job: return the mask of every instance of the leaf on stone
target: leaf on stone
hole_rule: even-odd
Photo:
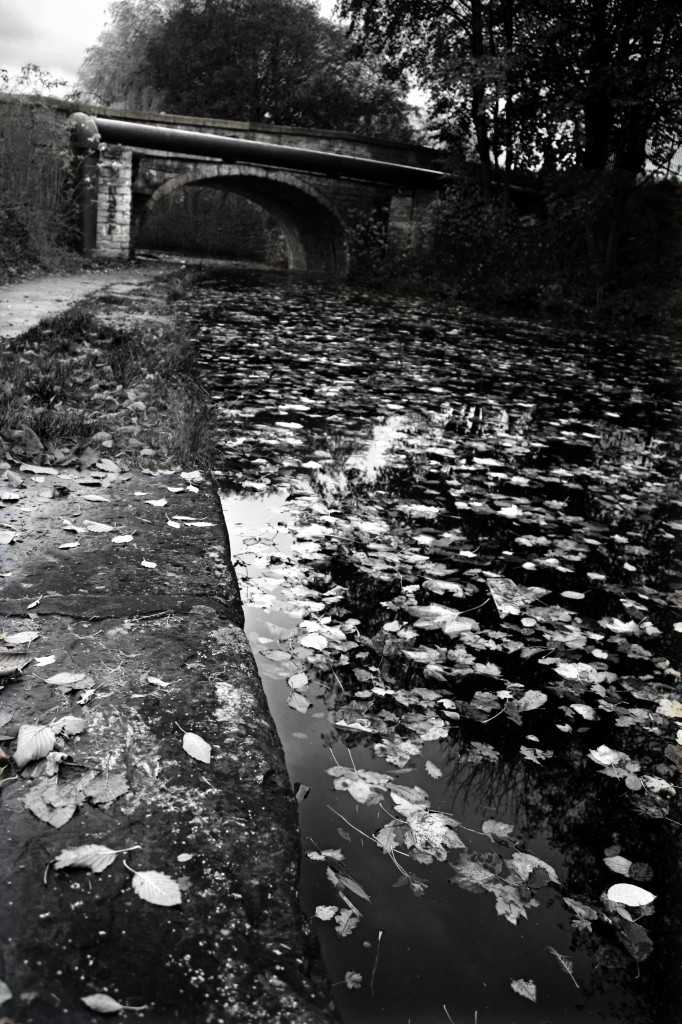
[[[207,743],[204,739],[197,734],[192,732],[185,732],[183,735],[182,745],[185,752],[191,757],[205,764],[209,764],[211,760],[211,745]]]
[[[115,861],[118,852],[103,845],[93,844],[88,844],[78,847],[66,848],[60,852],[54,862],[54,866],[57,871],[66,868],[84,868],[96,873],[101,873]]]
[[[537,988],[535,983],[533,980],[515,979],[510,982],[512,990],[521,996],[533,1002],[537,1002]]]
[[[13,675],[20,672],[30,664],[33,659],[22,654],[0,654],[0,677],[5,677]]]
[[[637,908],[647,906],[655,900],[656,896],[647,890],[630,883],[616,883],[609,888],[606,893],[606,898],[611,902],[623,905],[629,907]]]
[[[126,793],[129,788],[125,775],[121,773],[102,773],[85,787],[83,795],[95,805],[107,805]]]
[[[87,688],[92,682],[92,679],[82,672],[73,672],[65,671],[52,675],[45,680],[48,684],[57,686],[66,690],[79,690]]]
[[[132,881],[132,885],[135,892],[140,898],[150,903],[160,906],[173,906],[182,903],[182,894],[177,882],[169,876],[153,870],[135,872]]]
[[[22,768],[31,761],[42,759],[53,750],[56,738],[50,726],[25,724],[20,726],[18,734],[17,747],[13,757],[18,769]]]
[[[338,906],[330,905],[318,905],[315,909],[315,917],[323,921],[329,921],[337,914],[339,910]]]
[[[287,702],[288,706],[294,710],[302,714],[306,714],[311,705],[307,698],[300,693],[293,691],[288,694]]]
[[[30,643],[39,638],[40,633],[36,631],[24,631],[7,635],[4,636],[4,642],[11,646],[19,646]]]

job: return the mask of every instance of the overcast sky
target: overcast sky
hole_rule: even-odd
[[[110,0],[0,0],[0,68],[5,68],[14,76],[23,64],[34,63],[53,75],[73,82],[87,47],[94,42],[105,23]],[[335,0],[319,0],[323,15],[330,16]]]

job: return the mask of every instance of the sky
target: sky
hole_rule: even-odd
[[[17,74],[22,65],[29,63],[36,64],[56,77],[73,83],[87,47],[95,42],[106,21],[110,0],[0,0],[0,68],[6,68],[12,76]],[[319,6],[324,16],[331,17],[334,0],[320,0]]]

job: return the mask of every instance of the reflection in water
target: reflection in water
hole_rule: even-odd
[[[347,1022],[410,1021],[548,1022],[675,1022],[680,1019],[678,991],[680,894],[675,885],[680,813],[674,810],[679,764],[672,655],[676,636],[667,604],[674,545],[682,526],[672,486],[676,438],[670,372],[653,344],[639,341],[630,354],[580,336],[557,335],[511,322],[429,316],[429,331],[422,334],[423,310],[410,302],[393,309],[304,285],[232,280],[209,283],[187,302],[186,315],[202,325],[202,372],[221,408],[224,506],[245,605],[247,628],[299,797],[304,844],[303,899],[321,942],[337,1001]],[[610,885],[625,881],[657,896],[652,905],[634,908],[603,899]],[[517,993],[521,979],[536,984],[537,1004]],[[252,315],[236,332],[240,310]]]

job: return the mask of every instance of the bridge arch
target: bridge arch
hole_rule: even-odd
[[[347,272],[349,257],[345,226],[338,214],[327,200],[310,185],[294,174],[282,170],[244,164],[220,165],[211,163],[194,165],[184,173],[173,175],[156,188],[148,200],[142,215],[144,219],[163,198],[184,187],[200,186],[224,189],[251,201],[261,207],[275,219],[281,227],[289,253],[289,270],[344,276]]]

